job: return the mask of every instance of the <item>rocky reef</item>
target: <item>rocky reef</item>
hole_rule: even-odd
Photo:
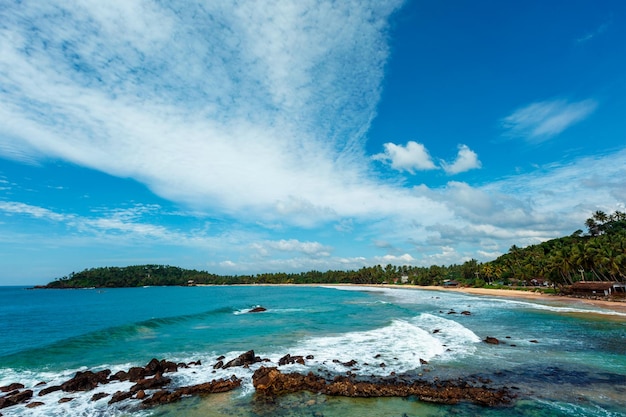
[[[410,378],[405,375],[398,376],[392,372],[388,377],[360,376],[352,372],[358,361],[354,360],[346,362],[332,361],[352,369],[344,374],[333,374],[317,375],[312,372],[305,374],[295,372],[283,373],[277,367],[291,365],[305,365],[307,360],[315,359],[312,355],[305,356],[285,354],[273,367],[269,359],[261,359],[252,349],[228,361],[222,355],[209,369],[248,368],[252,366],[258,367],[252,375],[252,382],[256,391],[255,398],[261,401],[271,401],[282,395],[305,391],[332,396],[359,397],[415,397],[421,401],[445,404],[457,404],[461,402],[469,402],[485,406],[500,406],[509,404],[516,398],[507,387],[491,388],[483,381],[479,384],[462,379],[449,380]],[[109,397],[107,403],[110,405],[128,400],[128,407],[143,408],[175,402],[185,397],[231,391],[239,387],[243,380],[234,375],[229,378],[217,379],[191,386],[176,386],[168,375],[176,373],[182,368],[201,366],[201,362],[176,363],[165,360],[152,359],[147,365],[113,373],[110,369],[78,372],[72,378],[58,385],[47,386],[47,382],[41,382],[34,387],[26,388],[23,384],[16,382],[0,388],[0,409],[22,405],[31,408],[42,406],[48,394],[59,391],[67,392],[69,396],[61,398],[58,402],[68,402],[73,400],[72,393],[95,391],[90,401],[99,401]],[[97,387],[124,381],[135,383],[129,389],[119,390],[112,394],[97,391]],[[419,358],[419,366],[429,363]]]

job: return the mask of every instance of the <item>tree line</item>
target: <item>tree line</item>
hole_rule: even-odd
[[[378,265],[363,267],[357,270],[347,270],[312,271],[297,273],[265,273],[250,275],[218,275],[207,272],[165,265],[140,265],[124,267],[110,267],[92,268],[57,279],[44,287],[49,288],[66,288],[168,286],[196,284],[217,285],[255,284],[361,284],[408,283],[418,285],[441,285],[445,282],[457,281],[461,285],[480,287],[487,285],[529,285],[534,282],[546,282],[556,287],[566,286],[580,280],[621,281],[626,280],[626,214],[618,211],[609,215],[597,210],[585,223],[588,233],[578,230],[571,235],[522,248],[513,245],[507,253],[490,262],[480,263],[474,259],[458,264],[423,267],[413,266]]]

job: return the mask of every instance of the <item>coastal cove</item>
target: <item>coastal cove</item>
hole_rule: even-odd
[[[0,308],[0,387],[18,382],[34,392],[31,402],[43,402],[36,408],[26,408],[24,403],[0,410],[4,416],[108,415],[125,416],[201,416],[296,416],[301,415],[348,416],[389,415],[406,416],[475,415],[508,416],[623,415],[626,368],[623,347],[626,342],[626,313],[580,302],[544,296],[540,299],[467,294],[454,290],[426,290],[373,286],[252,286],[161,287],[56,291],[31,291],[18,287],[1,287],[0,295],[5,302]],[[367,381],[393,377],[411,381],[465,381],[496,389],[505,388],[516,396],[512,404],[486,408],[466,400],[452,406],[420,401],[418,397],[394,398],[347,398],[304,391],[281,395],[271,402],[260,401],[253,385],[253,373],[261,367],[277,367],[281,373],[313,374],[332,380],[339,375]],[[175,403],[143,409],[136,400],[128,399],[108,405],[114,393],[130,389],[132,382],[111,381],[87,392],[56,391],[40,396],[39,391],[71,380],[77,372],[110,370],[112,374],[148,363],[153,357],[179,363],[201,362],[163,375],[171,379],[170,390],[233,377],[240,379],[242,385],[229,392],[185,397]],[[231,360],[250,350],[267,361],[224,369],[216,366],[220,357]],[[309,357],[301,362],[278,364],[287,355]],[[267,310],[251,314],[249,310],[261,304]],[[487,338],[497,339],[499,344],[484,343]],[[107,395],[92,402],[93,394]],[[157,390],[145,390],[150,395]]]

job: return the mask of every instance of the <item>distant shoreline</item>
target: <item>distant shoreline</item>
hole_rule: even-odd
[[[336,283],[284,284],[275,284],[262,283],[258,284],[233,284],[239,286],[294,286],[301,287],[305,286],[318,287],[326,286],[331,287],[345,286],[346,287],[363,287],[414,290],[449,292],[456,292],[475,295],[532,300],[555,301],[574,306],[579,305],[590,305],[613,311],[622,314],[626,314],[626,302],[580,298],[561,295],[551,295],[538,292],[527,291],[511,289],[495,289],[485,288],[461,287],[422,286],[407,284],[400,285],[388,284],[354,284]],[[197,286],[215,286],[211,284],[197,284]]]
[[[456,292],[475,295],[485,295],[510,298],[534,300],[555,301],[565,303],[569,305],[578,305],[582,304],[591,305],[616,312],[626,314],[626,302],[578,298],[560,295],[551,295],[537,292],[509,289],[495,289],[467,287],[443,287],[439,286],[391,285],[361,285],[365,286],[391,288],[399,289]],[[355,285],[348,284],[350,287]]]

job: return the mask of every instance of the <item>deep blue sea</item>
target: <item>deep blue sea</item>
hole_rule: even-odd
[[[33,409],[20,405],[0,410],[4,416],[289,416],[495,416],[626,416],[626,315],[582,304],[577,305],[460,294],[456,292],[362,287],[256,286],[213,286],[209,287],[157,287],[124,289],[32,290],[21,287],[0,287],[0,387],[17,381],[36,391],[33,400],[46,403]],[[509,386],[520,396],[513,406],[489,409],[469,404],[450,406],[423,403],[414,398],[349,399],[303,393],[285,396],[272,405],[256,401],[250,378],[257,366],[213,371],[219,355],[231,359],[250,349],[275,365],[284,354],[315,356],[304,365],[295,364],[281,367],[282,371],[346,373],[346,368],[332,360],[358,361],[356,374],[385,376],[392,372],[444,379],[475,376],[491,379],[494,386]],[[188,398],[174,404],[142,411],[132,399],[108,406],[108,398],[91,402],[93,393],[129,390],[131,382],[113,382],[86,393],[54,392],[41,397],[36,394],[45,386],[58,385],[72,377],[78,370],[127,370],[132,366],[144,366],[152,358],[183,362],[200,360],[203,364],[168,375],[176,386],[192,385],[235,374],[245,380],[241,388],[227,393]],[[482,341],[487,336],[499,338],[503,343],[495,346]],[[258,304],[268,309],[264,312],[251,314],[246,311]],[[70,397],[74,400],[59,404],[61,397]],[[419,358],[429,362],[420,366]]]

